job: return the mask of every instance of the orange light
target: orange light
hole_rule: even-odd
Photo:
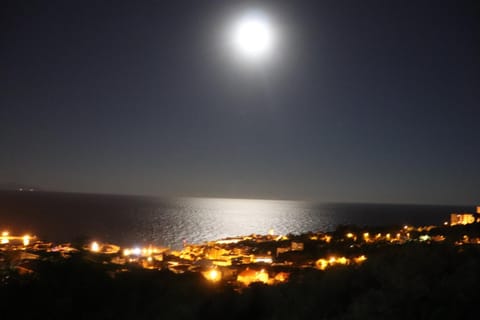
[[[284,282],[288,280],[289,274],[285,272],[280,272],[275,275],[274,279],[279,282]]]
[[[328,265],[328,261],[324,259],[318,259],[316,262],[316,267],[321,270],[325,270],[326,269]]]
[[[263,269],[256,273],[256,277],[257,281],[265,283],[267,283],[269,279],[268,273]]]
[[[203,273],[203,276],[208,280],[213,282],[217,282],[221,280],[221,273],[216,269],[213,268],[208,271]]]
[[[367,257],[364,255],[362,255],[360,256],[356,258],[355,257],[355,262],[357,263],[361,263],[365,261],[366,259],[367,261]]]
[[[348,263],[348,259],[344,257],[340,257],[342,258],[338,258],[336,262],[340,264],[343,264],[344,265]]]

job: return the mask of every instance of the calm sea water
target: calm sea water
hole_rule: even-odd
[[[451,212],[472,211],[474,207],[462,206],[447,206],[319,203],[292,201],[198,198],[180,198],[172,199],[145,197],[32,192],[0,192],[0,228],[8,229],[15,233],[29,232],[38,235],[43,239],[64,242],[82,236],[93,237],[101,241],[108,241],[123,245],[132,245],[153,244],[179,248],[184,240],[190,243],[197,243],[231,236],[253,234],[266,234],[271,228],[278,234],[299,233],[311,231],[324,231],[333,230],[338,224],[349,224],[375,226],[412,224],[416,225],[439,224],[446,220]]]

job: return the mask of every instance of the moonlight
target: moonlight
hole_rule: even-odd
[[[272,25],[269,19],[264,15],[257,13],[251,13],[240,17],[233,25],[231,36],[231,41],[234,51],[244,57],[253,60],[263,59],[269,56],[273,51],[275,43],[275,33]]]

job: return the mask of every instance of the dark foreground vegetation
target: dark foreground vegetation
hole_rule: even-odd
[[[253,284],[246,289],[218,283],[209,283],[198,273],[175,274],[168,271],[156,271],[141,269],[122,272],[111,270],[109,265],[98,263],[86,257],[86,253],[78,253],[68,259],[37,261],[36,273],[20,275],[17,271],[7,269],[1,270],[0,299],[0,318],[25,319],[290,319],[479,319],[480,257],[480,245],[465,245],[409,243],[403,245],[384,247],[369,253],[368,261],[360,266],[340,266],[322,271],[306,268],[293,273],[288,283],[272,286]]]

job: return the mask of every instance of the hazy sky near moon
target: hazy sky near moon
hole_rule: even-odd
[[[480,141],[479,118],[480,84],[479,11],[477,1],[403,1],[396,3],[381,1],[267,1],[260,2],[210,1],[180,2],[148,1],[1,1],[0,185],[13,182],[39,185],[49,190],[164,195],[304,199],[344,201],[477,204],[480,190]],[[271,17],[279,40],[272,55],[262,63],[246,63],[225,48],[225,31],[237,16],[251,8],[260,9]]]

